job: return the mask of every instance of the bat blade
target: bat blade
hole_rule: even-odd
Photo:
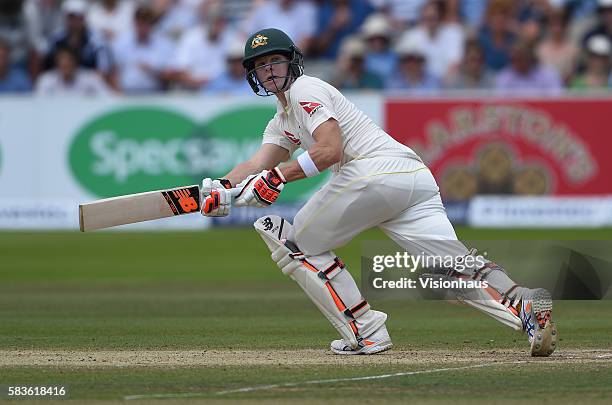
[[[199,185],[187,186],[164,190],[160,190],[108,198],[79,205],[79,225],[82,232],[157,219],[196,212],[200,210],[201,205]]]

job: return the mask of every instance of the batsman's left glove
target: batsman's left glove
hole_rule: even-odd
[[[203,180],[201,189],[202,199],[202,204],[201,213],[205,216],[214,217],[227,216],[230,212],[232,197],[230,189],[231,189],[231,183],[226,179],[214,179],[207,178]]]
[[[269,206],[275,202],[283,189],[286,181],[280,170],[276,167],[271,170],[265,170],[258,174],[249,176],[236,187],[242,190],[236,196],[234,202],[234,206],[251,206],[263,208]]]

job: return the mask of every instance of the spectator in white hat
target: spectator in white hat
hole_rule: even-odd
[[[361,34],[366,43],[365,65],[366,69],[380,76],[384,80],[389,77],[396,71],[397,63],[397,56],[392,48],[392,29],[391,22],[384,14],[378,13],[369,16],[362,27]]]
[[[591,37],[587,40],[585,51],[585,71],[574,79],[571,84],[570,88],[583,90],[588,89],[602,89],[610,87],[611,63],[612,46],[609,38],[605,35],[598,34]]]
[[[609,40],[612,40],[612,0],[598,0],[598,18],[599,20],[595,27],[586,33],[583,40],[583,44],[586,45],[588,40],[593,36],[598,35],[603,35],[607,36]]]
[[[386,89],[391,90],[408,90],[419,93],[436,91],[442,87],[439,79],[428,72],[426,68],[427,58],[427,54],[422,44],[408,40],[404,40],[397,45],[396,50],[399,57],[398,68],[394,75],[390,76],[386,83]]]
[[[203,94],[240,95],[247,95],[252,94],[252,89],[245,78],[246,73],[242,64],[242,59],[244,56],[244,41],[234,40],[227,49],[226,60],[226,67],[225,71],[215,78],[202,88]]]
[[[350,37],[343,41],[340,50],[337,69],[333,83],[336,88],[343,90],[347,90],[382,89],[384,85],[382,78],[375,73],[366,69],[364,59],[366,51],[366,47],[362,40],[358,38]]]

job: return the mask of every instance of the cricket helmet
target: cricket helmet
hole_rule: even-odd
[[[247,73],[247,80],[253,90],[257,95],[264,96],[270,96],[272,93],[265,89],[257,77],[255,71],[255,60],[259,57],[272,54],[281,54],[286,56],[289,60],[288,72],[282,89],[286,90],[294,80],[303,74],[303,54],[287,34],[280,30],[271,28],[258,31],[250,36],[246,42],[244,56],[242,63]]]

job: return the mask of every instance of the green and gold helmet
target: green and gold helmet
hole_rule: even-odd
[[[285,76],[285,82],[282,89],[287,89],[294,80],[303,74],[303,57],[302,53],[287,34],[280,30],[272,28],[268,28],[259,31],[251,35],[246,42],[244,56],[242,63],[247,73],[247,80],[254,92],[258,95],[267,96],[272,94],[264,88],[258,79],[255,73],[255,61],[258,57],[271,54],[282,54],[288,57],[289,63],[288,76]]]

